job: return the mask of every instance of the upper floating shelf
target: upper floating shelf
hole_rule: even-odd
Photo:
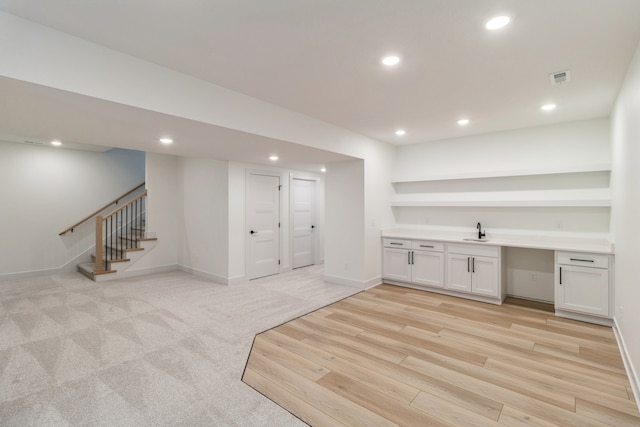
[[[502,178],[526,176],[566,174],[588,173],[597,172],[611,172],[611,164],[598,164],[596,165],[578,166],[571,168],[545,168],[526,170],[498,171],[480,171],[465,173],[445,175],[428,175],[408,178],[404,177],[393,179],[392,184],[419,182],[458,180],[488,179],[495,178]]]
[[[611,207],[611,191],[607,188],[591,189],[549,190],[535,191],[512,191],[478,192],[432,193],[420,193],[396,194],[390,206],[399,207],[412,207],[431,206],[452,207],[457,206],[482,207]]]

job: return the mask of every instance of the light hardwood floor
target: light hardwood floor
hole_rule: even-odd
[[[640,418],[611,328],[558,318],[541,307],[522,306],[515,301],[498,306],[389,285],[380,285],[257,335],[243,377],[245,382],[312,426],[350,425],[355,426],[505,426],[640,426]]]

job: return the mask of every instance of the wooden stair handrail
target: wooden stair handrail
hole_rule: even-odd
[[[137,201],[139,199],[143,197],[147,196],[147,191],[145,188],[145,191],[128,202],[120,207],[114,210],[107,214],[103,215],[102,216],[103,220],[110,217],[114,215],[123,209]]]
[[[69,232],[73,232],[74,229],[80,225],[88,221],[110,206],[117,203],[122,199],[145,185],[145,181],[121,196],[117,198],[83,219],[70,227],[59,233],[59,237]]]

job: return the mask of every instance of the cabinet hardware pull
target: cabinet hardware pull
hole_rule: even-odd
[[[475,258],[472,258],[472,273],[475,273]]]
[[[432,245],[420,245],[420,247],[429,248],[434,248],[434,246]]]
[[[403,243],[390,242],[391,245],[401,245],[402,247]]]
[[[559,270],[559,284],[562,285],[562,267],[560,267]]]
[[[467,271],[470,272],[470,257],[468,257],[467,260],[468,261],[467,264]]]
[[[411,251],[411,265],[414,265],[414,253],[415,255],[414,251]]]
[[[582,259],[570,258],[571,261],[575,261],[586,262],[594,263],[594,260]]]
[[[411,252],[409,252],[411,251],[407,252],[408,256],[408,263],[410,266],[411,262]]]

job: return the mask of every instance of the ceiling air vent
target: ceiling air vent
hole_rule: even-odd
[[[566,70],[562,71],[556,72],[549,74],[550,83],[553,84],[551,85],[566,83],[564,82],[569,82],[571,77],[571,73],[570,70]]]
[[[24,144],[35,145],[45,145],[41,142],[38,142],[25,140],[23,142]]]

